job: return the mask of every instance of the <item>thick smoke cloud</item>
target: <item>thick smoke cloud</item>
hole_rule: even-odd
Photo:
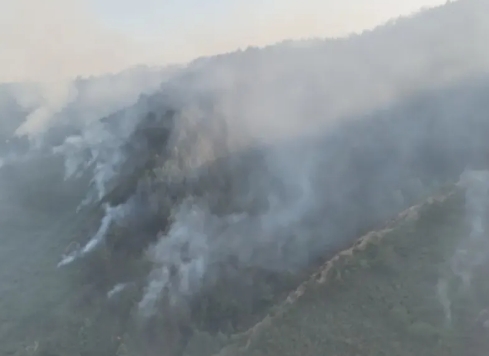
[[[181,301],[227,274],[229,261],[245,267],[257,267],[269,270],[296,270],[345,238],[352,238],[358,230],[383,219],[450,177],[457,177],[464,165],[469,163],[480,144],[480,112],[473,112],[474,97],[461,90],[433,96],[428,102],[414,99],[405,107],[395,104],[416,94],[436,92],[488,70],[489,56],[483,44],[487,39],[486,23],[480,16],[489,4],[469,0],[451,4],[349,39],[318,41],[299,48],[294,43],[244,51],[220,57],[197,60],[163,84],[159,93],[143,98],[128,110],[110,117],[101,125],[95,122],[87,132],[110,132],[107,137],[84,146],[84,151],[70,151],[70,160],[88,151],[91,159],[86,167],[93,165],[96,201],[108,193],[125,170],[142,169],[138,164],[148,159],[152,145],[147,138],[136,136],[140,127],[170,132],[164,147],[157,148],[156,179],[145,188],[142,182],[128,194],[156,196],[154,215],[165,193],[158,191],[158,186],[180,187],[183,193],[169,204],[170,225],[163,232],[159,242],[149,250],[149,257],[155,266],[140,306],[149,315],[163,293],[168,293],[170,302]],[[121,202],[128,211],[139,211],[137,199],[127,198]],[[83,134],[64,143],[84,142]],[[326,139],[313,133],[331,132]],[[345,122],[362,119],[345,129]],[[471,112],[471,120],[463,121],[463,117]],[[373,124],[369,120],[364,113],[371,113]],[[468,85],[465,92],[476,90]]]
[[[119,250],[143,251],[151,266],[149,274],[111,280],[104,292],[111,298],[131,284],[142,286],[138,307],[142,315],[148,317],[187,306],[223,281],[242,285],[236,293],[253,288],[256,277],[250,270],[276,274],[297,272],[370,229],[448,181],[455,180],[468,165],[485,165],[487,146],[487,103],[489,59],[487,21],[489,2],[464,0],[346,39],[287,42],[261,49],[254,48],[209,58],[201,58],[175,71],[152,71],[146,68],[123,79],[124,74],[71,82],[74,90],[60,90],[47,97],[34,87],[20,94],[22,111],[36,113],[18,131],[33,133],[62,126],[68,117],[76,129],[67,129],[48,147],[48,157],[56,157],[60,176],[44,184],[57,187],[63,179],[77,185],[84,195],[70,207],[81,215],[95,210],[103,215],[93,231],[79,239],[79,249],[60,257],[59,267],[68,268],[116,238]],[[449,299],[442,303],[449,309]]]
[[[41,84],[36,90],[40,103],[33,108],[29,105],[29,118],[16,133],[35,136],[45,131],[61,111],[77,98],[77,86],[72,82],[74,78],[120,72],[128,67],[143,63],[156,64],[165,64],[188,61],[201,55],[209,55],[247,47],[251,43],[262,46],[286,38],[305,38],[313,36],[341,36],[375,26],[400,13],[409,13],[419,8],[422,4],[435,5],[440,1],[419,1],[397,4],[380,4],[366,8],[362,6],[327,6],[321,1],[311,0],[305,4],[292,1],[277,4],[240,2],[227,6],[221,11],[211,11],[212,21],[190,13],[184,15],[188,18],[176,28],[165,24],[175,23],[170,17],[172,7],[168,4],[155,5],[152,1],[137,3],[140,8],[153,9],[162,16],[152,31],[161,35],[161,39],[156,39],[154,34],[147,39],[129,35],[105,25],[88,2],[50,0],[41,3],[31,0],[20,0],[2,4],[3,14],[0,20],[0,46],[2,53],[0,60],[0,82],[37,82]],[[112,83],[110,91],[112,98],[118,92],[116,83]],[[94,88],[90,96],[107,96]],[[132,3],[118,3],[115,7],[122,9]],[[18,94],[20,103],[24,95]],[[114,6],[109,0],[107,7]],[[125,103],[131,105],[132,99]]]

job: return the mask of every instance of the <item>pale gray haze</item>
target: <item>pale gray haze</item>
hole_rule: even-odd
[[[474,233],[460,244],[462,250],[484,235],[485,202],[473,196],[487,194],[487,173],[471,173],[489,168],[489,0],[438,1],[434,0],[290,0],[182,1],[131,0],[0,0],[0,355],[15,354],[20,349],[45,355],[119,355],[121,344],[142,356],[181,356],[198,332],[230,336],[248,328],[320,261],[421,199],[463,176],[468,187],[467,214]],[[450,299],[441,293],[442,309],[450,319]],[[477,264],[489,257],[489,251],[482,250],[470,261]],[[470,280],[471,268],[450,270],[443,273],[457,273]]]

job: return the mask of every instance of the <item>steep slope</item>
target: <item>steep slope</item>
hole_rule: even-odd
[[[362,119],[347,120],[347,123],[314,138],[284,142],[279,146],[265,146],[224,157],[199,168],[196,175],[185,181],[162,180],[161,176],[148,177],[145,172],[151,172],[159,167],[144,167],[131,194],[125,194],[134,214],[115,222],[103,245],[66,269],[77,276],[76,281],[85,285],[83,293],[69,301],[82,311],[83,317],[64,329],[65,346],[57,345],[64,352],[74,352],[80,348],[89,354],[103,346],[110,350],[125,347],[150,355],[164,347],[170,349],[169,343],[182,337],[182,343],[173,347],[178,348],[190,340],[189,353],[194,343],[209,342],[216,348],[214,334],[222,334],[222,342],[253,325],[300,283],[321,261],[330,257],[339,249],[349,246],[360,234],[380,225],[403,209],[435,191],[446,182],[455,182],[467,166],[485,167],[489,143],[484,138],[489,130],[486,117],[488,81],[463,83],[456,87],[419,96],[389,109],[376,111]],[[145,324],[140,325],[131,318],[146,292],[147,275],[158,280],[158,266],[173,263],[175,269],[181,268],[186,246],[194,247],[200,232],[210,238],[206,241],[215,261],[208,271],[201,288],[192,299],[183,298],[182,311],[172,315],[173,320],[168,326],[168,310],[164,306]],[[293,212],[302,218],[296,220],[287,218],[284,225],[271,225],[269,244],[263,244],[262,213],[270,210],[266,193],[273,193],[284,202],[291,201],[269,165],[277,150],[297,162],[311,156],[315,157],[315,180],[311,181],[316,199],[312,209]],[[150,262],[140,253],[152,242],[156,242],[159,230],[166,231],[167,236],[160,239],[167,260]],[[204,217],[208,223],[182,234],[183,240],[174,240],[172,229],[183,215],[183,227],[194,228],[192,217]],[[186,211],[174,213],[176,206],[185,209],[187,197],[198,207],[205,206],[208,212],[185,216]],[[107,294],[120,283],[128,283],[118,296],[107,300]],[[452,109],[460,106],[472,108],[471,116]],[[78,328],[84,329],[83,342],[73,336]],[[244,213],[245,220],[226,220]],[[120,339],[113,339],[115,333],[126,335]],[[416,251],[418,242],[409,247]],[[85,317],[91,321],[85,326]]]
[[[218,355],[316,355],[327,351],[339,355],[461,355],[483,355],[487,350],[487,330],[484,323],[487,319],[487,285],[484,276],[488,261],[486,249],[483,258],[470,273],[472,280],[471,286],[464,286],[454,262],[461,244],[467,241],[471,232],[470,215],[467,221],[467,201],[462,190],[454,189],[407,210],[384,229],[369,233],[360,239],[349,249],[338,254],[303,283],[282,305],[274,309],[272,314],[238,338],[238,342],[222,350]],[[469,249],[467,258],[473,258],[479,251]]]
[[[361,236],[457,178],[467,168],[488,168],[489,80],[483,73],[489,68],[486,55],[483,11],[488,2],[465,0],[439,8],[349,39],[326,41],[295,49],[286,44],[199,60],[166,81],[157,93],[142,96],[133,104],[79,130],[56,133],[51,145],[66,139],[49,154],[1,170],[1,200],[6,238],[0,269],[14,271],[2,284],[3,326],[0,337],[0,350],[12,354],[30,352],[47,355],[109,355],[126,352],[147,356],[191,352],[192,344],[203,350],[198,337],[207,337],[216,347],[216,334],[225,342],[253,326],[326,260]],[[309,310],[299,309],[290,326],[291,330]],[[24,304],[32,306],[21,319],[11,312],[22,309]],[[351,294],[344,297],[360,307],[364,300]],[[355,276],[361,283],[370,272],[365,271]],[[31,222],[14,234],[24,218]],[[452,31],[463,37],[465,42],[453,40]],[[424,240],[410,247],[417,253]],[[356,337],[361,333],[358,325],[350,337]],[[403,261],[408,268],[416,264],[410,259]],[[435,51],[431,51],[434,42],[442,45]],[[257,352],[275,352],[259,347]],[[277,351],[284,344],[274,343]],[[15,209],[8,208],[15,199]]]

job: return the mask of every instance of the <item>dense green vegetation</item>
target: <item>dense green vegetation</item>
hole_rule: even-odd
[[[357,248],[352,255],[345,254],[329,266],[327,272],[320,272],[304,285],[300,298],[279,308],[279,312],[248,333],[234,346],[228,348],[219,355],[317,355],[326,353],[336,355],[480,355],[489,347],[487,336],[489,331],[482,323],[487,320],[486,310],[489,290],[485,272],[489,266],[487,262],[475,271],[472,288],[464,290],[461,281],[451,273],[450,262],[458,242],[469,234],[469,228],[466,224],[463,193],[457,192],[446,199],[422,205],[419,210],[380,233],[369,234],[370,242],[362,248]],[[447,295],[451,300],[452,319],[447,320],[438,289],[444,277],[447,282]]]
[[[486,263],[475,270],[472,288],[464,290],[460,281],[450,270],[450,261],[460,240],[468,235],[471,229],[467,225],[464,194],[460,188],[448,187],[439,195],[407,210],[383,229],[371,232],[356,241],[351,248],[335,256],[310,275],[282,276],[281,289],[275,291],[269,287],[279,285],[275,279],[268,287],[266,275],[254,280],[263,282],[250,300],[260,301],[262,305],[246,303],[246,299],[236,300],[226,294],[230,286],[217,287],[202,296],[195,310],[181,311],[177,318],[154,320],[150,327],[136,324],[131,315],[139,293],[136,287],[114,300],[94,296],[93,290],[88,290],[72,303],[77,303],[71,324],[66,324],[56,332],[56,340],[43,340],[34,344],[39,355],[138,355],[142,352],[158,355],[174,355],[177,350],[188,356],[234,355],[317,355],[326,352],[338,355],[481,355],[481,351],[488,347],[484,310],[489,299],[489,286],[485,278]],[[440,280],[447,281],[446,295],[451,301],[451,320],[447,319],[439,292]],[[100,254],[92,257],[89,265],[98,271],[103,271],[100,265],[104,253],[101,249]],[[146,269],[144,265],[131,265],[131,270]],[[227,324],[216,322],[215,317],[226,319]],[[220,325],[220,329],[214,329],[209,325]]]

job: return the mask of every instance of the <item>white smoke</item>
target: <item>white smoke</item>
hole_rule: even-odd
[[[469,288],[471,283],[474,268],[484,263],[489,257],[489,240],[487,234],[486,219],[489,201],[489,171],[466,171],[461,178],[460,185],[466,188],[466,210],[468,223],[470,227],[470,233],[468,237],[462,240],[453,257],[451,267],[456,276],[460,277],[464,288]]]
[[[54,124],[52,121],[60,111],[76,99],[77,94],[77,90],[72,80],[66,80],[64,81],[51,82],[47,81],[40,83],[42,95],[42,104],[33,110],[26,118],[23,124],[17,128],[15,133],[20,136],[26,135],[32,138],[36,138],[37,134],[48,128]]]
[[[471,285],[475,268],[485,263],[489,258],[489,244],[488,229],[486,225],[486,220],[489,207],[489,171],[485,171],[466,170],[461,176],[458,185],[465,189],[465,203],[466,217],[470,230],[469,235],[462,238],[450,261],[450,272],[461,280],[460,290],[467,293]],[[450,323],[452,318],[451,303],[447,277],[439,279],[438,288],[438,296],[445,312],[447,322]]]
[[[175,221],[167,235],[161,238],[159,243],[149,250],[149,257],[156,266],[150,275],[150,279],[144,296],[139,305],[139,309],[144,315],[149,316],[155,312],[159,300],[166,292],[172,305],[184,298],[197,292],[205,272],[206,266],[209,262],[209,237],[205,233],[206,227],[209,223],[207,214],[191,203],[180,207],[175,216]]]
[[[92,173],[91,185],[92,189],[88,190],[86,199],[81,203],[80,208],[84,206],[99,200],[106,195],[106,186],[117,174],[120,167],[124,162],[125,158],[122,149],[137,124],[139,116],[130,110],[123,115],[115,120],[105,122],[95,121],[88,124],[81,134],[68,137],[61,145],[53,148],[53,153],[65,156],[65,179],[69,179],[78,177],[90,169]]]
[[[118,283],[108,292],[107,293],[107,298],[110,299],[117,295],[126,289],[129,285],[128,283]]]
[[[446,323],[449,327],[452,321],[452,311],[451,307],[452,305],[451,300],[449,294],[449,284],[446,278],[440,278],[437,284],[437,295],[443,308],[443,309],[445,316]]]
[[[294,150],[270,151],[266,159],[270,170],[283,185],[286,196],[271,191],[267,192],[268,209],[256,215],[245,213],[230,213],[218,216],[210,211],[207,201],[200,199],[188,199],[178,206],[168,233],[159,237],[159,241],[147,252],[155,267],[149,276],[145,293],[139,304],[140,313],[145,316],[149,316],[156,312],[160,298],[167,298],[170,304],[178,303],[198,294],[203,286],[209,287],[222,274],[229,257],[235,260],[242,266],[256,266],[269,270],[285,270],[308,259],[306,246],[310,244],[315,237],[301,227],[301,223],[306,215],[314,208],[315,200],[312,182],[316,162],[314,154],[308,155],[306,159],[293,157]],[[257,191],[248,191],[253,196],[260,193]],[[295,162],[295,167],[290,165],[291,160]]]
[[[114,222],[120,221],[123,217],[127,216],[128,210],[128,206],[123,204],[115,207],[112,207],[108,205],[105,205],[104,210],[105,210],[105,214],[97,231],[94,235],[87,243],[83,248],[75,250],[64,256],[58,264],[58,268],[67,265],[84,256],[92,251],[100,245],[104,240],[109,229]]]
[[[486,47],[487,32],[478,10],[459,18],[458,4],[446,5],[446,23],[433,26],[430,12],[416,16],[411,20],[401,20],[399,25],[389,25],[362,36],[306,46],[300,50],[286,44],[260,50],[252,49],[226,56],[222,59],[210,59],[201,66],[197,63],[191,64],[183,73],[189,76],[164,83],[179,96],[180,117],[171,139],[173,147],[185,159],[184,176],[224,154],[261,143],[275,145],[280,139],[295,139],[305,132],[320,131],[346,117],[389,105],[404,97],[420,91],[441,87],[452,81],[489,69],[489,58]],[[252,196],[264,194],[269,202],[268,209],[256,215],[230,214],[219,216],[210,212],[206,202],[186,203],[180,206],[168,233],[150,250],[150,257],[156,266],[148,281],[147,290],[141,302],[141,309],[149,315],[165,292],[172,302],[199,291],[205,279],[219,274],[217,266],[229,256],[235,257],[243,264],[275,269],[294,264],[294,258],[299,261],[307,260],[308,248],[297,249],[294,257],[284,255],[297,244],[311,248],[312,233],[299,228],[300,223],[318,202],[311,183],[318,158],[324,151],[294,156],[294,152],[275,152],[267,160],[269,170],[286,192],[286,198],[272,192],[263,193],[258,188],[259,183],[253,182]],[[142,100],[116,117],[116,124],[96,122],[86,126],[80,135],[70,137],[54,151],[66,156],[66,177],[70,178],[89,169],[93,170],[92,191],[82,205],[99,200],[106,195],[108,185],[117,175],[126,158],[122,148],[133,132],[139,120],[150,111]],[[108,207],[99,231],[85,247],[71,256],[65,256],[66,260],[77,258],[100,244],[117,207]],[[465,276],[471,268],[463,255],[468,247],[462,245],[454,263],[454,271]],[[197,102],[209,98],[213,109],[201,110]],[[406,142],[405,156],[409,158],[417,138]],[[457,40],[451,35],[466,32],[474,41]],[[225,148],[223,153],[214,147],[219,139]],[[396,172],[386,172],[386,180],[395,179]],[[190,257],[182,257],[182,250],[189,249]],[[414,128],[412,136],[423,136]],[[437,50],[432,52],[432,43],[438,43]],[[412,26],[406,26],[404,21],[412,21]],[[329,198],[334,199],[336,192],[332,191]],[[475,219],[473,231],[478,231]]]

